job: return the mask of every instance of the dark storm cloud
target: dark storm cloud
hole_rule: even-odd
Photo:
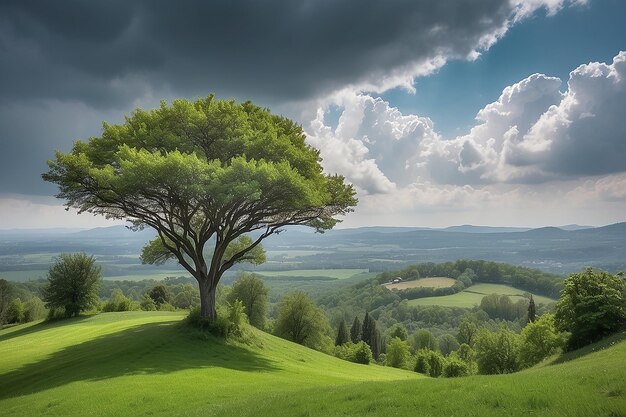
[[[2,100],[22,100],[39,98],[76,99],[97,106],[117,106],[132,99],[147,85],[154,90],[168,89],[178,95],[203,95],[210,91],[276,102],[308,98],[348,84],[371,80],[384,75],[391,69],[438,55],[464,57],[477,46],[480,38],[500,28],[512,12],[509,0],[456,0],[440,1],[422,0],[357,1],[339,0],[297,1],[290,0],[201,2],[197,1],[122,1],[88,2],[75,0],[43,1],[3,1],[0,7],[0,92]]]

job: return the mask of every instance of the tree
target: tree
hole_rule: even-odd
[[[519,367],[518,358],[518,336],[503,325],[498,332],[494,333],[486,329],[481,329],[477,336],[474,348],[478,369],[481,374],[500,374],[509,373],[517,371]]]
[[[350,330],[350,338],[352,342],[356,344],[360,341],[361,341],[361,324],[359,319],[356,315]]]
[[[335,345],[341,345],[348,342],[350,340],[349,337],[347,329],[345,324],[345,320],[343,319],[342,319],[339,325],[335,342]]]
[[[395,325],[394,325],[389,334],[390,339],[391,338],[398,337],[400,340],[405,341],[408,339],[408,333],[405,327],[400,323],[399,323]]]
[[[101,283],[101,268],[96,265],[94,257],[81,253],[74,254],[61,254],[53,265],[49,269],[47,286],[44,290],[44,299],[47,308],[54,309],[63,308],[66,317],[76,316],[81,312],[97,306],[99,302],[98,294]]]
[[[10,303],[6,313],[7,319],[7,323],[20,323],[24,322],[25,314],[25,307],[23,303],[20,298],[14,298]]]
[[[446,360],[442,373],[444,377],[461,377],[470,375],[471,372],[468,363],[462,360],[457,357],[452,356]]]
[[[520,334],[519,361],[521,367],[529,367],[558,352],[563,345],[565,341],[562,335],[560,335],[556,329],[554,317],[552,314],[544,314],[537,320],[526,325],[522,330]]]
[[[233,285],[227,299],[232,304],[236,299],[241,300],[245,308],[245,311],[248,317],[250,324],[260,329],[264,329],[268,309],[269,299],[268,297],[269,291],[263,280],[254,274],[245,273],[241,273]]]
[[[362,326],[361,339],[371,347],[372,345],[372,328],[374,321],[369,315],[369,311],[368,313],[367,311],[364,317]]]
[[[279,336],[299,344],[314,348],[318,348],[322,344],[322,340],[329,330],[329,326],[328,321],[323,311],[313,303],[313,302],[303,291],[297,291],[283,296],[278,305],[278,309],[277,318],[275,324],[275,333]]]
[[[439,347],[440,352],[445,356],[447,356],[458,349],[460,345],[459,344],[455,337],[450,334],[444,334],[437,338],[437,343]]]
[[[536,308],[534,300],[532,294],[531,294],[528,306],[528,312],[527,323],[531,323],[535,322],[536,318]]]
[[[164,285],[160,284],[154,287],[148,292],[148,296],[153,300],[157,308],[158,309],[162,304],[169,303],[170,299],[169,293],[167,289]]]
[[[36,297],[32,297],[24,305],[25,309],[24,314],[24,321],[27,322],[43,319],[46,315],[45,306],[44,302],[40,298]]]
[[[199,306],[200,302],[198,292],[191,284],[184,284],[178,293],[174,297],[172,301],[172,305],[177,308],[186,309],[191,309],[195,307]]]
[[[3,279],[0,279],[0,325],[6,322],[6,316],[7,310],[10,304],[13,292],[11,284],[7,281]]]
[[[478,328],[475,322],[466,316],[464,316],[461,320],[459,327],[459,331],[457,335],[457,339],[460,344],[464,343],[470,346],[472,346],[474,342],[475,336],[478,331]]]
[[[150,111],[136,110],[120,125],[104,124],[102,135],[86,142],[76,141],[70,153],[57,152],[43,178],[59,186],[58,198],[65,199],[68,208],[130,221],[134,230],[150,226],[159,234],[142,251],[142,262],[159,264],[173,258],[199,282],[202,316],[213,322],[216,317],[216,288],[225,271],[240,262],[263,263],[262,240],[290,225],[306,225],[321,231],[332,228],[338,221],[335,216],[349,213],[357,203],[353,186],[344,184],[344,178],[338,175],[325,175],[320,164],[319,151],[307,145],[302,127],[294,122],[251,103],[217,100],[212,96],[194,101],[176,100],[169,105],[162,101],[160,108]]]
[[[598,340],[605,336],[618,331],[626,327],[626,280],[610,274],[589,268],[582,272],[572,274],[565,280],[563,289],[557,303],[555,316],[557,328],[571,333],[568,343],[568,349],[574,349]]]
[[[423,349],[434,351],[438,348],[436,339],[432,333],[428,330],[423,329],[421,330],[417,330],[413,336],[412,345],[415,351]]]
[[[406,342],[397,337],[393,337],[387,346],[386,353],[386,362],[389,366],[397,368],[402,368],[406,367],[408,361],[410,356],[409,348]]]

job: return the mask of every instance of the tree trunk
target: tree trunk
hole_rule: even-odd
[[[211,322],[214,322],[217,316],[216,309],[216,285],[212,285],[211,281],[205,278],[205,279],[199,281],[200,292],[201,310],[201,317],[206,318]]]

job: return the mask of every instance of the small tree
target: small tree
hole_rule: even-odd
[[[350,340],[348,334],[344,319],[342,319],[339,325],[335,342],[335,345],[342,345],[346,343]]]
[[[45,304],[40,298],[36,297],[31,297],[25,304],[25,308],[24,321],[27,322],[33,321],[45,318],[46,314]]]
[[[313,303],[313,302],[303,291],[297,291],[283,296],[278,305],[278,309],[277,318],[275,324],[275,333],[279,336],[299,344],[314,348],[318,348],[322,345],[324,336],[327,334],[330,328],[328,321],[323,311]]]
[[[245,311],[248,317],[250,324],[260,329],[264,329],[268,309],[269,299],[269,291],[263,280],[254,274],[245,273],[241,273],[233,285],[231,290],[227,298],[229,303],[233,303],[237,299],[241,301],[245,307]]]
[[[7,310],[7,323],[20,323],[24,322],[25,314],[25,307],[23,303],[20,298],[16,298],[11,301]]]
[[[564,336],[558,333],[556,328],[553,314],[544,314],[537,320],[526,325],[522,330],[520,335],[519,360],[521,367],[529,367],[558,352],[565,342]]]
[[[395,324],[389,333],[389,337],[393,339],[395,337],[396,337],[403,341],[407,341],[408,337],[408,333],[405,327],[400,323],[396,324],[396,326]]]
[[[162,304],[169,303],[170,299],[169,293],[167,289],[164,285],[160,284],[154,287],[148,292],[148,296],[153,300],[158,310]]]
[[[12,297],[13,290],[11,284],[7,281],[3,279],[0,279],[0,325],[1,325],[7,322],[7,311],[11,301]]]
[[[536,318],[536,308],[534,300],[532,295],[531,293],[528,308],[528,312],[527,323],[531,323],[535,322]]]
[[[66,317],[76,316],[81,312],[97,306],[99,302],[98,294],[101,283],[101,268],[95,264],[95,258],[82,253],[74,254],[61,254],[48,273],[48,283],[44,291],[44,300],[48,309],[56,309],[63,308]]]
[[[461,377],[470,375],[470,368],[468,364],[464,361],[453,355],[447,359],[445,364],[443,368],[443,377]]]
[[[424,349],[416,352],[416,360],[415,364],[414,371],[422,374],[429,375],[430,368],[429,361],[429,356],[430,351]]]
[[[408,345],[404,341],[397,337],[394,337],[387,346],[386,353],[386,364],[392,367],[399,368],[406,368],[410,356]]]
[[[361,339],[361,334],[362,330],[361,327],[361,323],[358,317],[356,315],[350,330],[350,338],[352,342],[356,344],[357,343],[362,340]]]
[[[459,327],[459,331],[457,335],[457,339],[460,344],[464,343],[470,346],[472,346],[474,342],[475,336],[478,331],[478,328],[475,322],[465,315],[461,320]]]
[[[434,351],[438,349],[437,342],[433,334],[428,330],[422,329],[416,331],[412,339],[412,345],[415,351],[423,349]]]
[[[501,374],[514,372],[519,369],[518,356],[518,336],[503,325],[497,333],[492,332],[486,329],[482,329],[477,336],[476,342],[474,347],[479,372],[482,374]]]
[[[455,337],[449,334],[444,334],[437,338],[437,343],[439,347],[440,352],[445,356],[447,356],[458,349],[460,345],[459,344]]]
[[[626,327],[626,281],[622,278],[588,268],[583,272],[572,274],[565,280],[563,289],[557,303],[555,317],[557,326],[560,330],[569,332],[571,335],[568,342],[568,348],[573,349],[598,340],[605,336],[618,331]]]

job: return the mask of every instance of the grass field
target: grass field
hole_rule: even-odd
[[[299,270],[275,271],[254,271],[256,274],[268,277],[326,277],[336,279],[345,279],[353,277],[355,275],[369,272],[369,269],[303,269]]]
[[[556,360],[554,365],[544,365],[512,375],[471,377],[456,379],[429,379],[410,372],[389,368],[351,364],[256,331],[254,346],[229,343],[203,335],[180,324],[181,313],[128,312],[103,314],[48,324],[23,325],[0,330],[0,414],[4,416],[145,416],[433,416],[555,416],[626,416],[626,342],[622,334],[593,347]]]
[[[479,305],[483,297],[492,293],[509,295],[514,303],[523,297],[524,291],[507,285],[483,283],[479,283],[471,286],[467,289],[458,293],[451,295],[436,297],[431,297],[409,300],[409,305],[415,306],[420,305],[439,305],[449,307],[455,307],[470,308],[475,305]],[[533,294],[536,303],[548,303],[556,301],[540,295]]]
[[[390,289],[401,290],[420,287],[441,288],[451,287],[455,283],[454,279],[446,277],[429,277],[427,278],[423,278],[416,280],[402,282],[394,284],[385,284],[386,287]]]

